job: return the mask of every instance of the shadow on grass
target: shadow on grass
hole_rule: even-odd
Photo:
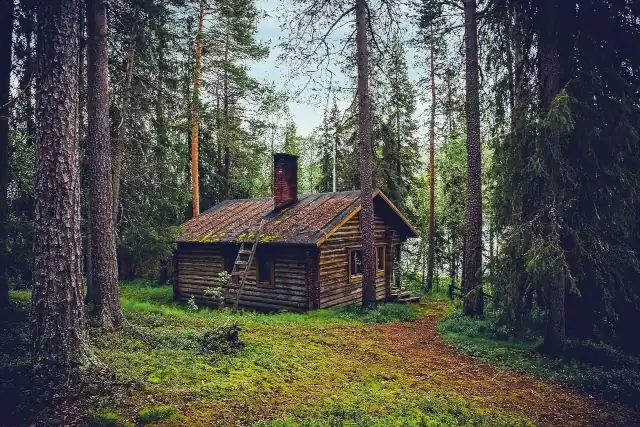
[[[466,317],[458,310],[449,314],[438,323],[436,330],[447,340],[451,342],[462,352],[506,368],[530,373],[538,377],[552,380],[574,388],[636,409],[640,409],[640,358],[623,352],[608,345],[585,341],[569,340],[565,354],[561,357],[550,357],[541,354],[537,351],[543,339],[533,329],[529,329],[525,335],[517,335],[498,322],[497,313],[488,311],[483,319]]]
[[[32,373],[33,369],[29,359],[30,349],[30,336],[28,316],[29,304],[20,297],[14,298],[10,307],[0,311],[0,340],[2,347],[0,354],[0,405],[2,415],[0,419],[8,425],[27,425],[34,421],[36,417],[46,406],[47,397],[33,377]]]

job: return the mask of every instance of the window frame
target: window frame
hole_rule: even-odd
[[[375,246],[376,252],[376,276],[384,276],[386,271],[386,245],[382,244],[380,244]],[[382,249],[382,269],[378,269],[379,263],[379,249]]]
[[[261,256],[255,255],[255,272],[256,286],[268,288],[272,288],[275,287],[275,262],[271,257],[263,255]],[[267,264],[269,271],[269,275],[268,280],[264,280],[264,279],[260,274],[260,263],[261,259]]]
[[[362,272],[356,275],[352,274],[351,261],[352,253],[356,251],[360,253],[360,260],[362,256],[362,252],[361,247],[347,247],[347,258],[348,280],[349,283],[362,283]]]

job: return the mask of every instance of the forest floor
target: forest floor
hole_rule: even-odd
[[[113,386],[101,392],[68,398],[39,414],[39,418],[51,424],[96,426],[161,425],[341,426],[504,425],[631,425],[640,418],[633,409],[587,395],[516,370],[507,370],[461,353],[436,332],[436,324],[453,308],[447,301],[430,300],[415,306],[385,304],[373,312],[363,312],[357,309],[316,311],[308,314],[283,313],[274,315],[249,313],[234,315],[227,312],[171,303],[171,289],[138,282],[122,285],[122,301],[129,325],[116,333],[91,333],[95,354],[107,367]],[[202,346],[202,335],[217,326],[234,322],[241,324],[240,338],[246,345],[244,349],[227,354],[204,352]],[[19,371],[26,361],[12,356],[10,351],[0,355],[0,372]],[[17,348],[21,323],[11,328],[13,334],[6,342]],[[16,409],[25,409],[22,401],[6,419],[19,419]],[[28,300],[27,293],[13,292],[14,300]]]

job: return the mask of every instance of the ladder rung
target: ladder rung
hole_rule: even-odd
[[[239,252],[237,253],[242,254],[251,254],[252,251],[250,250],[239,250]]]
[[[233,276],[241,276],[245,273],[241,271],[234,271],[230,274]]]

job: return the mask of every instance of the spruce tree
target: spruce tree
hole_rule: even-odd
[[[8,268],[8,196],[9,172],[9,95],[11,87],[12,53],[14,10],[13,0],[1,0],[0,7],[3,11],[0,21],[0,147],[0,308],[9,304]]]

